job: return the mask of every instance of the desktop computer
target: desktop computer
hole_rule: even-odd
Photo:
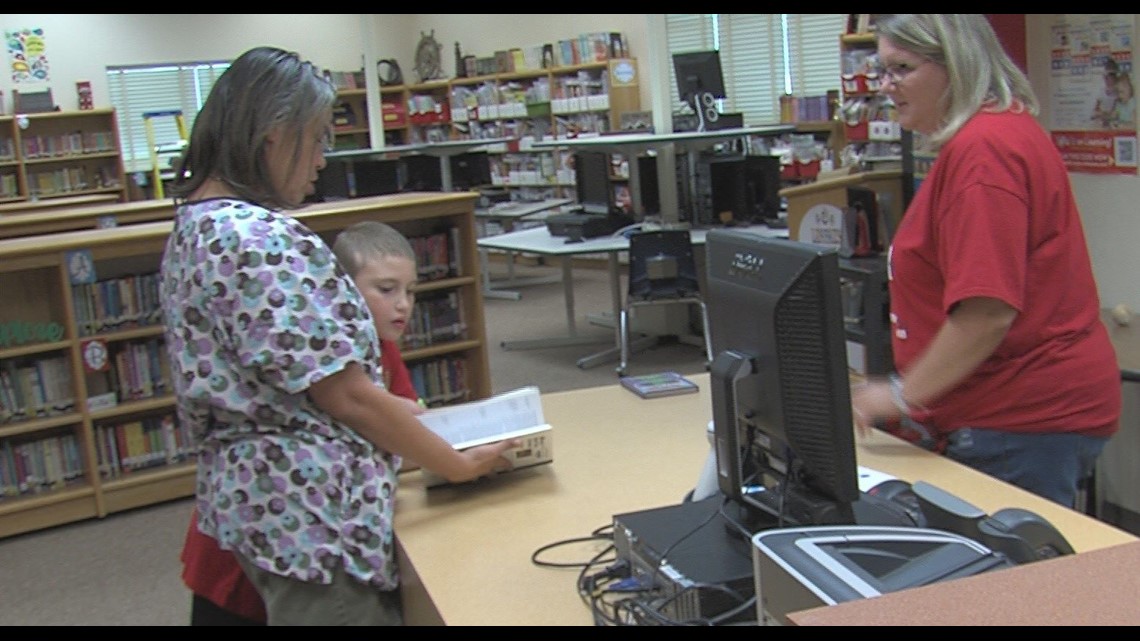
[[[675,622],[711,621],[720,624],[747,622],[755,619],[755,610],[745,606],[754,593],[753,565],[750,548],[744,536],[731,534],[728,523],[719,511],[724,496],[717,495],[701,500],[613,516],[614,545],[617,557],[628,564],[631,578],[643,588],[657,590],[652,596],[646,596],[646,606]]]

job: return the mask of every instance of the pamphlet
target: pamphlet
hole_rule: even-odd
[[[643,398],[654,398],[699,392],[699,386],[676,371],[667,371],[657,373],[622,377],[621,382],[622,386]]]

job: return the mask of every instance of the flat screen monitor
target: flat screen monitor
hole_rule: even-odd
[[[714,358],[711,367],[715,452],[719,489],[738,508],[741,525],[751,531],[788,524],[801,526],[854,522],[853,504],[859,497],[837,248],[766,237],[736,229],[712,229],[707,234],[706,255],[708,289],[706,293]]]
[[[698,131],[704,131],[707,124],[720,119],[716,101],[727,97],[726,94],[719,52],[714,50],[673,54],[673,63],[679,98],[691,107],[698,117]]]
[[[574,156],[574,163],[577,201],[584,213],[604,215],[610,214],[613,210],[613,193],[610,182],[610,174],[611,158],[610,154],[603,152],[576,152]]]
[[[779,217],[780,203],[779,191],[781,182],[779,158],[775,156],[746,155],[742,156],[718,156],[705,159],[709,166],[709,182],[711,189],[711,205],[710,220],[698,222],[704,224],[748,224],[765,222]]]

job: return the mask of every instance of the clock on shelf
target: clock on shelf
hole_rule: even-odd
[[[421,38],[416,48],[415,57],[415,70],[420,82],[443,78],[441,59],[442,46],[434,39],[434,29],[428,34],[421,32]]]

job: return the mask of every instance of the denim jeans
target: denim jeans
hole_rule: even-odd
[[[944,455],[951,459],[1070,508],[1074,507],[1079,482],[1092,475],[1096,461],[1109,438],[1070,433],[1023,433],[966,427],[950,433]]]

